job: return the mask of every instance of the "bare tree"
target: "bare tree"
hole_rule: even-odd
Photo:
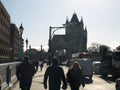
[[[88,51],[91,52],[99,52],[99,47],[100,49],[101,44],[96,43],[92,43],[90,47],[88,47]]]

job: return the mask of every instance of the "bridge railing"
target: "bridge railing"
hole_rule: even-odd
[[[2,90],[7,87],[10,86],[17,81],[16,74],[16,68],[19,63],[20,65],[20,62],[12,62],[10,63],[4,63],[0,64],[0,90]]]

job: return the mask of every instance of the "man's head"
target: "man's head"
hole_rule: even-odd
[[[29,56],[24,56],[24,62],[29,62]]]
[[[53,58],[52,61],[53,65],[58,65],[59,63],[57,58]]]

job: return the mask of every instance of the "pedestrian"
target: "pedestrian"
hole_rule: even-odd
[[[40,67],[41,72],[42,71],[43,65],[45,63],[41,62]]]
[[[83,88],[85,86],[84,77],[80,66],[78,62],[76,60],[73,64],[73,66],[68,70],[67,75],[67,82],[69,83],[71,90],[79,90],[79,88],[82,84]]]
[[[58,67],[59,64],[57,59],[55,58],[53,58],[52,61],[52,66],[50,66],[46,69],[43,81],[44,85],[44,88],[47,89],[47,80],[49,76],[49,90],[60,90],[61,83],[61,79],[63,83],[62,88],[65,89],[67,88],[67,84],[64,73],[63,69],[59,66]]]
[[[35,72],[34,66],[31,64],[30,65],[29,58],[28,56],[25,56],[23,62],[18,65],[17,67],[16,74],[17,78],[20,82],[20,85],[19,85],[21,89],[22,90],[30,90],[32,82],[32,77],[34,76]]]
[[[36,60],[32,62],[34,63],[33,64],[36,72],[38,71],[39,62]]]
[[[120,78],[118,78],[117,77],[115,86],[116,90],[120,90]]]

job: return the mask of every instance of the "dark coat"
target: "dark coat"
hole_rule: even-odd
[[[71,70],[68,70],[67,76],[67,80],[70,85],[71,89],[72,90],[79,90],[79,88],[81,84],[84,85],[85,84],[84,81],[84,77],[82,71],[80,70],[75,71],[74,69],[69,69]]]
[[[33,65],[28,62],[23,62],[17,66],[16,74],[17,78],[20,82],[20,88],[24,88],[25,87],[30,88],[31,86],[32,80],[32,76],[34,76],[35,70],[33,66]]]
[[[58,66],[51,66],[47,68],[44,76],[44,86],[47,86],[47,79],[49,76],[49,90],[60,90],[61,80],[63,81],[63,86],[67,87],[67,84],[64,73],[62,68]]]

